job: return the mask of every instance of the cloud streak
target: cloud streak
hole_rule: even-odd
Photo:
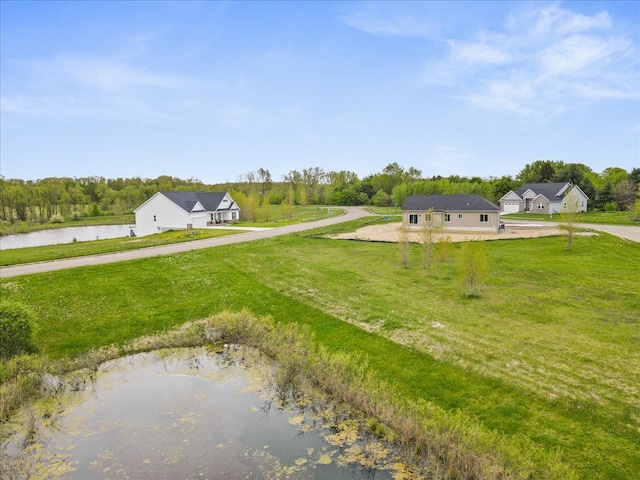
[[[592,16],[579,15],[556,6],[550,6],[538,11],[528,12],[520,18],[510,18],[504,31],[484,33],[474,41],[449,41],[450,49],[448,56],[435,66],[442,72],[447,72],[455,78],[450,84],[467,91],[459,96],[477,106],[485,109],[541,118],[566,111],[578,100],[637,100],[639,91],[635,86],[638,76],[638,49],[628,37],[609,34],[613,20],[605,11]]]
[[[189,97],[190,92],[221,88],[220,86],[186,77],[163,73],[135,66],[119,60],[91,59],[69,56],[61,56],[53,59],[17,61],[12,67],[19,70],[28,81],[19,88],[7,87],[3,90],[11,92],[2,96],[2,112],[34,116],[66,118],[79,117],[104,118],[125,118],[130,121],[148,121],[171,118],[171,105]]]
[[[476,30],[467,35],[465,27],[458,29],[463,35],[452,34],[445,38],[434,39],[433,34],[438,28],[418,15],[414,19],[368,9],[356,12],[342,20],[349,26],[371,34],[411,36],[438,41],[424,45],[429,51],[429,59],[418,79],[423,87],[432,89],[443,88],[445,93],[483,109],[542,119],[569,110],[579,101],[618,100],[638,100],[639,48],[630,37],[614,33],[614,20],[606,10],[589,16],[553,4],[522,10],[507,17],[502,25],[488,29]],[[439,48],[443,43],[446,47],[444,52]]]

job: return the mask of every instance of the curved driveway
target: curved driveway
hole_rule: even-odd
[[[362,207],[340,207],[345,208],[346,212],[339,216],[316,221],[258,231],[252,231],[240,234],[181,243],[108,254],[80,257],[40,263],[24,264],[0,268],[0,278],[6,278],[16,276],[73,268],[83,266],[98,265],[171,254],[219,246],[270,238],[278,236],[336,224],[372,215]],[[612,225],[588,224],[577,224],[579,228],[597,230],[612,234],[636,242],[640,242],[640,227]],[[512,219],[505,219],[505,223],[523,223],[549,226],[549,222],[536,222]]]
[[[201,249],[270,238],[345,222],[367,216],[373,215],[361,207],[340,207],[346,210],[345,214],[326,219],[257,231],[253,231],[227,236],[161,246],[108,254],[72,258],[53,261],[18,265],[0,268],[0,278],[4,278],[39,273],[85,266],[97,265],[178,253]]]

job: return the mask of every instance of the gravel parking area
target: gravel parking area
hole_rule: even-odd
[[[541,226],[533,225],[506,225],[505,230],[497,234],[480,232],[446,232],[453,242],[459,242],[473,240],[498,240],[520,238],[533,238],[545,236],[559,235],[563,233],[557,225],[545,225]],[[401,223],[397,222],[384,225],[378,225],[370,226],[359,229],[355,232],[341,234],[332,236],[333,239],[342,239],[376,241],[389,242],[397,242]],[[418,228],[410,230],[409,239],[412,242],[421,243],[420,232]]]

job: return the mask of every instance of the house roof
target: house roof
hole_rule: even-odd
[[[530,183],[524,185],[514,192],[521,198],[529,189],[537,195],[542,195],[550,201],[558,200],[562,198],[561,192],[565,190],[567,186],[567,182],[560,183]]]
[[[432,209],[435,211],[499,211],[500,207],[478,195],[472,194],[458,194],[454,195],[413,195],[406,198],[403,203],[402,210],[427,210]]]
[[[226,194],[225,192],[179,192],[173,191],[171,192],[159,192],[164,196],[186,211],[188,212],[197,211],[213,211],[218,210]],[[226,206],[222,209],[226,210],[230,209],[236,204],[231,200],[229,207]]]

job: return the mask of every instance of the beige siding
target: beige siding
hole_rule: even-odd
[[[466,231],[474,231],[497,232],[500,223],[499,212],[493,211],[488,212],[482,211],[448,211],[443,213],[439,212],[432,213],[432,217],[434,222],[434,226],[438,226],[443,225],[444,229]],[[403,225],[420,227],[424,225],[425,221],[425,211],[403,211]],[[418,224],[410,224],[410,215],[417,215]],[[481,221],[481,215],[486,215],[487,221]],[[447,214],[449,219],[447,221]]]

